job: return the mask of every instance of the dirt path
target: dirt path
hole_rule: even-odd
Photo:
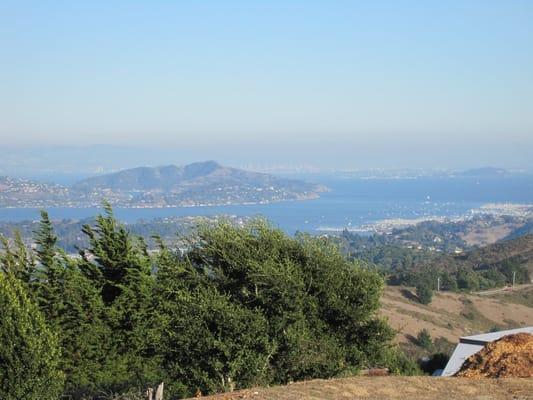
[[[505,292],[516,291],[526,289],[532,287],[533,287],[533,284],[523,284],[519,285],[515,285],[514,287],[508,286],[501,288],[484,291],[479,292],[475,292],[472,294],[481,295],[489,295],[501,292]]]
[[[431,400],[435,399],[458,400],[502,400],[506,399],[523,400],[533,399],[533,379],[476,379],[454,378],[410,377],[355,377],[350,378],[327,380],[316,380],[269,388],[260,388],[206,397],[201,398],[212,400],[298,400],[302,399],[315,400],[357,400],[361,399],[370,400]]]

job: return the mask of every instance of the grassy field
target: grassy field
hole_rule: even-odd
[[[452,378],[412,377],[355,377],[349,378],[326,380],[315,380],[295,383],[290,385],[267,388],[259,388],[211,396],[202,398],[214,400],[298,400],[302,399],[315,400],[355,400],[360,399],[385,400],[429,400],[440,399],[453,400],[457,399],[482,400],[498,400],[509,399],[520,400],[533,399],[533,379],[504,379],[504,380]]]

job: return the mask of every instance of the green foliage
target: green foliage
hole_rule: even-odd
[[[460,268],[457,273],[457,285],[459,289],[478,290],[480,285],[479,282],[479,276],[472,271],[468,270],[465,268]]]
[[[427,350],[431,349],[433,345],[433,341],[430,334],[428,330],[424,328],[418,332],[416,340],[418,345],[423,348]]]
[[[417,362],[411,357],[410,357],[403,351],[399,348],[393,347],[389,349],[387,356],[386,354],[387,359],[386,363],[382,365],[389,368],[390,373],[397,375],[412,376],[419,375],[423,374]]]
[[[424,283],[419,283],[416,287],[416,294],[418,299],[420,303],[426,305],[431,303],[432,297],[433,295],[433,291],[429,285],[430,284]]]
[[[448,271],[444,271],[439,274],[440,280],[440,290],[454,291],[458,290],[457,281],[454,276],[447,272]]]
[[[513,283],[513,274],[514,276],[514,280],[517,284],[521,283],[525,283],[529,282],[529,272],[526,266],[521,264],[517,259],[509,259],[502,262],[499,266],[499,271],[506,279],[507,283]]]
[[[35,244],[37,245],[36,252],[39,260],[42,264],[47,266],[51,269],[53,268],[57,250],[56,246],[57,240],[52,224],[46,211],[41,211],[41,218],[38,230],[35,233]]]
[[[383,283],[378,274],[346,261],[333,246],[325,241],[303,236],[293,239],[261,221],[256,221],[241,229],[225,223],[212,227],[200,227],[197,237],[191,240],[190,249],[185,258],[172,269],[167,266],[160,271],[168,278],[159,282],[160,290],[180,299],[165,302],[173,310],[162,313],[175,328],[165,330],[181,337],[189,336],[176,333],[192,331],[191,338],[206,337],[197,344],[202,347],[187,356],[184,343],[172,351],[170,359],[185,360],[186,365],[198,365],[199,361],[189,359],[205,354],[203,362],[214,363],[208,367],[199,368],[205,375],[202,380],[185,376],[175,367],[170,368],[183,383],[192,382],[188,389],[193,392],[197,387],[204,391],[227,389],[229,377],[236,388],[259,382],[278,383],[315,377],[330,377],[380,361],[392,333],[389,327],[375,316]],[[186,327],[187,315],[200,321]],[[210,329],[202,334],[194,331],[208,325]],[[216,338],[223,334],[224,340],[213,341],[213,331],[217,332]],[[233,347],[241,347],[244,353],[227,351]],[[167,348],[176,338],[162,343]],[[215,359],[226,360],[218,367]],[[246,325],[245,334],[237,334]],[[209,354],[216,355],[211,362]],[[241,361],[245,354],[248,362]],[[229,355],[221,358],[221,352]]]
[[[456,247],[465,248],[466,244],[461,239],[461,234],[467,226],[431,222],[393,231],[391,235],[373,235],[366,237],[343,231],[342,236],[333,240],[340,243],[344,252],[352,258],[376,264],[391,285],[417,286],[423,282],[429,282],[430,287],[435,291],[437,278],[441,278],[440,290],[478,291],[511,284],[514,280],[516,284],[529,282],[528,266],[531,261],[531,244],[533,239],[531,235],[500,242],[477,249],[472,249],[460,254],[452,254]]]
[[[0,234],[0,244],[2,245],[3,251],[0,255],[0,270],[15,277],[25,284],[26,286],[30,284],[31,278],[34,272],[36,262],[33,254],[28,251],[23,241],[20,231],[16,230],[14,234],[14,246],[11,246],[7,238]]]
[[[143,385],[156,380],[157,370],[153,350],[150,348],[148,318],[152,311],[151,299],[153,287],[153,278],[151,272],[151,261],[142,240],[131,236],[129,232],[117,222],[109,204],[104,204],[105,214],[97,217],[94,226],[85,225],[83,231],[89,238],[89,247],[81,253],[83,257],[79,267],[84,276],[99,292],[99,299],[93,299],[95,307],[102,307],[102,318],[105,323],[104,330],[107,334],[103,343],[108,356],[99,373],[97,385],[110,390],[117,390],[137,384]]]
[[[2,313],[0,320],[0,398],[4,400],[56,400],[62,391],[63,377],[59,369],[60,353],[56,337],[51,333],[37,307],[30,301],[21,284],[17,279],[4,273],[0,273],[0,309]]]
[[[56,329],[59,334],[63,351],[62,368],[67,377],[66,386],[67,392],[71,394],[92,392],[105,385],[109,380],[106,374],[112,348],[109,343],[112,336],[112,330],[104,323],[104,315],[103,304],[98,291],[84,275],[77,269],[73,267],[65,271],[62,288],[63,292],[62,300],[60,304],[60,316],[55,319]]]
[[[385,321],[376,316],[384,282],[378,272],[361,263],[348,261],[328,240],[301,235],[291,238],[260,220],[241,227],[224,222],[199,227],[195,234],[180,240],[188,244],[185,254],[168,249],[160,239],[153,238],[160,248],[154,255],[148,254],[145,244],[117,222],[109,205],[105,205],[105,212],[94,220],[94,224],[83,226],[87,247],[79,251],[80,258],[69,257],[57,245],[57,237],[45,212],[36,231],[35,250],[27,250],[21,242],[13,246],[6,240],[0,258],[2,270],[29,291],[57,337],[62,353],[61,359],[54,347],[56,338],[48,332],[39,336],[43,341],[48,340],[55,365],[43,350],[34,351],[37,362],[47,363],[61,369],[66,378],[65,393],[76,399],[88,399],[102,393],[141,392],[143,388],[165,381],[167,393],[172,397],[192,395],[198,390],[207,393],[314,378],[326,378],[354,373],[362,367],[388,367],[396,373],[417,373],[413,364],[390,343],[394,333]],[[40,330],[47,330],[39,315]]]
[[[164,318],[159,349],[162,355],[162,364],[167,372],[168,382],[183,383],[177,387],[168,387],[167,391],[174,390],[177,394],[193,396],[198,388],[204,393],[225,391],[267,383],[269,371],[268,357],[274,350],[268,336],[266,319],[259,314],[231,302],[229,298],[218,293],[212,289],[200,288],[192,292],[179,290],[174,293],[172,299],[168,299],[159,311],[163,313]]]

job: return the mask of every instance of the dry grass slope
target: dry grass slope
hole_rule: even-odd
[[[398,340],[406,343],[410,337],[415,337],[421,329],[427,328],[433,338],[443,337],[455,344],[460,336],[470,335],[489,331],[493,328],[513,328],[533,325],[533,308],[504,297],[499,292],[492,295],[483,295],[463,294],[446,292],[436,293],[431,304],[426,307],[409,297],[410,289],[398,287],[387,287],[382,300],[382,315],[386,316],[393,327],[399,331]]]

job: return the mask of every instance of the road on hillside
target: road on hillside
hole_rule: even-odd
[[[508,286],[502,288],[487,290],[488,291],[473,292],[473,294],[480,295],[488,295],[501,292],[506,292],[517,291],[533,287],[533,284],[520,284],[522,285]]]

